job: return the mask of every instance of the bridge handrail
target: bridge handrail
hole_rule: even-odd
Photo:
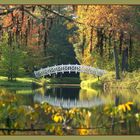
[[[64,73],[65,72],[70,72],[68,73],[73,72],[77,72],[75,73],[79,72],[83,73],[94,74],[98,76],[101,76],[107,72],[104,70],[98,69],[100,68],[96,68],[89,66],[81,65],[73,64],[69,64],[63,65],[63,64],[61,65],[57,65],[45,68],[41,68],[40,70],[36,71],[34,71],[35,76],[38,77],[44,76],[46,75],[50,75],[56,73],[56,74],[60,72]]]

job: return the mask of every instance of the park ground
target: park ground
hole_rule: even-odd
[[[140,73],[139,71],[135,71],[131,73],[126,72],[121,74],[121,78],[118,80],[115,79],[115,72],[109,72],[103,76],[98,79],[99,78],[87,77],[82,76],[82,80],[83,79],[81,83],[81,87],[86,88],[95,88],[99,87],[108,88],[118,88],[127,89],[125,88],[130,89],[140,89]]]

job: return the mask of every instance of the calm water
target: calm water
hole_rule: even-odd
[[[102,91],[104,90],[84,89],[80,89],[80,87],[68,87],[64,86],[64,87],[53,86],[51,87],[47,87],[44,89],[41,88],[36,90],[26,89],[10,89],[0,88],[0,93],[1,95],[7,92],[8,93],[10,97],[7,98],[14,98],[10,96],[13,95],[18,99],[17,104],[17,106],[23,105],[31,108],[36,104],[49,103],[50,105],[60,107],[66,110],[68,110],[72,108],[79,108],[83,109],[85,108],[87,112],[89,111],[90,113],[89,118],[85,121],[87,130],[90,131],[92,130],[92,135],[95,134],[101,135],[104,134],[116,134],[114,135],[121,134],[140,134],[140,117],[139,120],[135,117],[140,111],[140,92],[137,90],[127,90],[117,89]],[[122,106],[122,110],[117,114],[116,112],[116,115],[112,116],[113,112],[115,115],[115,108],[124,104],[125,108],[125,110],[124,111]],[[2,119],[4,112],[1,111],[0,118],[1,128],[3,123]],[[133,105],[128,108],[127,107],[126,103],[128,103],[129,102],[133,102]],[[48,122],[48,118],[46,122],[44,115],[42,115],[42,124],[44,120],[44,123]],[[41,128],[45,125],[40,125],[36,127],[41,127]],[[75,127],[79,127],[76,123]],[[3,98],[0,97],[1,102]],[[117,115],[118,115],[120,116],[118,118]]]

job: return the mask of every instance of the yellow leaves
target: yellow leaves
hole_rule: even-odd
[[[111,116],[113,115],[112,110],[110,106],[105,106],[104,109],[105,114]]]
[[[17,122],[14,123],[14,128],[18,128],[18,126],[19,126]]]
[[[87,128],[90,127],[91,123],[91,112],[89,111],[88,110],[85,116],[85,124]]]
[[[118,105],[119,106],[113,106],[115,107],[109,106],[105,106],[104,108],[105,114],[111,116],[111,117],[115,116],[113,117],[120,116],[122,118],[127,117],[125,116],[129,117],[127,116],[131,117],[127,114],[130,114],[129,110],[130,112],[132,109],[133,102],[126,102],[126,103]]]
[[[128,111],[129,110],[130,112],[131,109],[129,105],[127,104],[125,104],[125,105]]]
[[[105,106],[104,109],[105,112],[108,111],[109,107],[107,106]]]
[[[68,23],[67,26],[68,31],[69,30],[73,28],[74,26],[74,24],[72,23]]]
[[[1,100],[0,102],[0,107],[5,107],[5,102],[4,104]]]
[[[5,107],[5,103],[3,103],[2,106]]]
[[[91,62],[93,65],[94,61],[93,63],[93,58],[89,51],[89,47],[88,47],[84,49],[84,57],[82,58],[83,60],[83,64],[87,65],[91,65]]]
[[[73,108],[69,110],[70,115],[71,114],[74,114],[79,111],[77,108]]]
[[[89,118],[90,116],[91,118],[91,112],[89,110],[87,114]]]
[[[46,106],[44,110],[45,113],[49,114],[50,113],[54,114],[56,112],[54,108],[51,106]]]
[[[132,102],[127,102],[127,104],[131,105],[135,104]]]
[[[62,122],[63,118],[61,115],[57,114],[55,115],[54,115],[53,119],[56,123],[61,122]]]
[[[39,107],[39,104],[35,104],[34,107],[36,109],[40,108]]]
[[[63,125],[56,125],[56,126],[52,124],[46,126],[46,131],[52,134],[59,135],[63,135],[62,126]]]
[[[123,105],[119,105],[118,108],[118,109],[123,111],[126,112],[125,104],[121,104]]]
[[[55,131],[55,126],[52,125],[49,130],[51,133]],[[46,128],[46,130],[47,130],[47,129]]]
[[[35,112],[31,114],[30,115],[30,120],[32,121],[36,121],[38,118],[38,114],[39,113]]]
[[[79,134],[80,135],[88,135],[88,130],[86,129],[80,129],[78,130]]]
[[[133,102],[127,102],[127,103],[119,105],[118,108],[118,110],[125,112],[128,110],[129,111],[131,111],[131,105],[133,105]]]

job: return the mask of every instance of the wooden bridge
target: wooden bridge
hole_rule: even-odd
[[[70,72],[68,73],[73,72],[78,73],[76,72],[82,73],[93,74],[91,75],[101,76],[105,74],[107,72],[104,70],[102,70],[98,68],[93,68],[95,67],[81,65],[73,64],[63,65],[64,64],[60,65],[57,65],[45,68],[43,68],[37,71],[34,71],[35,76],[38,78],[43,76],[55,74],[59,73]]]

